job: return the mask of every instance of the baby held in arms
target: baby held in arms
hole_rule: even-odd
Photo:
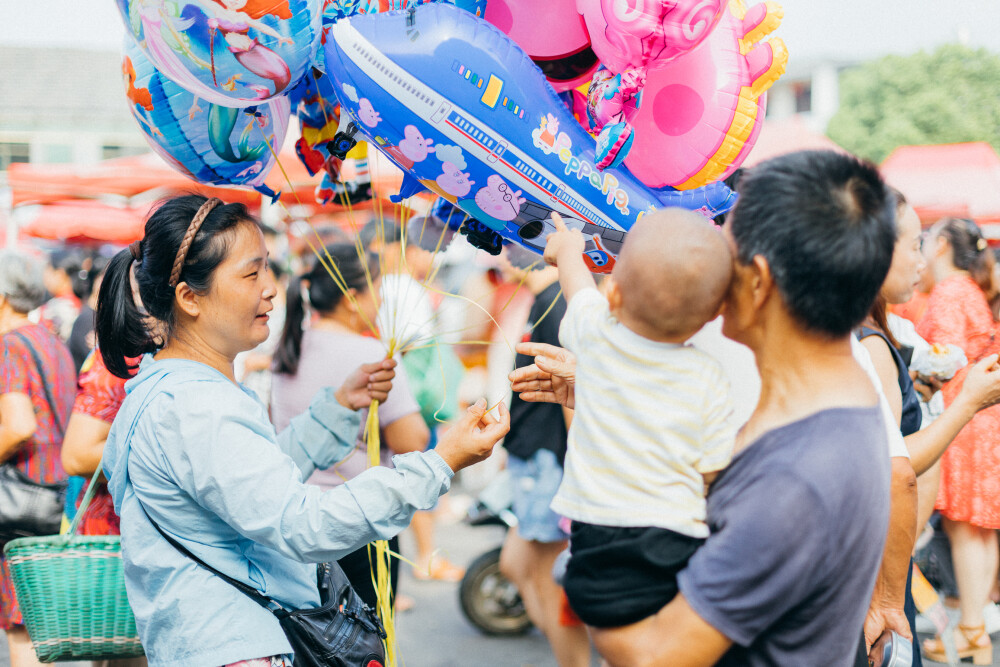
[[[585,242],[581,232],[568,230],[556,214],[552,216],[557,229],[547,240],[544,260],[557,266],[567,309],[560,331],[560,342],[576,356],[575,413],[569,433],[564,477],[551,509],[572,520],[570,554],[564,584],[571,607],[588,626],[608,628],[632,624],[656,613],[677,594],[676,576],[708,535],[705,495],[712,476],[730,462],[734,441],[728,383],[721,367],[712,357],[684,343],[719,313],[732,276],[732,259],[727,243],[705,218],[683,209],[663,209],[640,219],[628,233],[602,296],[583,260]]]

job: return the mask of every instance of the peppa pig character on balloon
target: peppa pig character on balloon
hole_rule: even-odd
[[[445,161],[442,165],[442,173],[435,179],[435,183],[440,194],[450,201],[455,202],[458,198],[465,197],[471,191],[471,187],[475,182],[469,178],[470,174],[463,171],[450,161]]]
[[[433,139],[425,138],[417,127],[413,125],[407,125],[404,129],[404,139],[396,146],[386,146],[383,150],[391,157],[405,170],[412,169],[413,165],[426,159],[430,153],[434,152]]]
[[[502,230],[508,222],[516,218],[525,202],[521,190],[512,191],[510,186],[499,175],[493,174],[488,177],[486,186],[477,191],[474,198],[461,200],[458,205],[465,210],[474,218],[488,227],[496,231]]]
[[[380,114],[375,110],[370,101],[366,98],[360,98],[359,103],[358,119],[368,127],[373,128],[377,126],[381,120]]]

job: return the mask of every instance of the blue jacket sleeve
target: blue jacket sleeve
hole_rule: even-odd
[[[325,469],[339,462],[354,450],[360,427],[360,413],[344,407],[336,400],[334,388],[325,388],[316,394],[307,410],[291,420],[288,426],[277,436],[279,448],[290,457],[306,479],[317,469]]]
[[[310,408],[308,419],[292,424],[292,437],[286,436],[280,447],[269,424],[262,424],[258,415],[240,410],[225,401],[209,402],[195,392],[185,392],[165,401],[155,422],[160,442],[171,442],[160,451],[166,474],[197,503],[247,538],[270,547],[291,558],[307,562],[334,561],[375,539],[389,539],[408,525],[415,511],[428,509],[448,490],[453,473],[443,459],[433,451],[396,456],[395,469],[375,468],[365,472],[348,483],[328,491],[303,483],[303,469],[327,460],[308,437],[324,430],[329,438],[335,431],[347,436],[349,417],[335,414],[331,423],[327,413]],[[299,461],[282,451],[282,446],[292,448]]]

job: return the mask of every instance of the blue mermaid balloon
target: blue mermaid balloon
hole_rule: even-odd
[[[290,112],[288,97],[274,98],[260,105],[243,108],[228,107],[205,101],[176,84],[156,69],[134,42],[126,41],[122,70],[130,109],[152,149],[178,171],[198,182],[213,185],[250,187],[269,197],[276,198],[277,194],[263,183],[275,162],[275,151],[279,150],[284,141]]]
[[[126,25],[127,31],[158,70],[175,83],[206,101],[227,106],[249,106],[284,94],[306,74],[320,47],[322,0],[115,0]]]

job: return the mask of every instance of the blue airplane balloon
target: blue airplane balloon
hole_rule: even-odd
[[[643,215],[663,206],[680,206],[712,217],[728,210],[735,202],[735,194],[721,182],[688,191],[651,190],[622,167],[598,171],[594,166],[595,140],[581,128],[534,63],[511,39],[482,19],[451,4],[426,4],[400,11],[342,18],[330,27],[324,48],[327,70],[345,114],[331,150],[347,151],[359,134],[390,157],[407,174],[400,196],[409,196],[426,188],[458,207],[469,217],[461,227],[474,244],[496,254],[503,240],[516,242],[541,253],[547,235],[553,231],[551,212],[559,212],[570,228],[580,229],[588,240],[585,257],[592,272],[610,272],[626,232]]]

